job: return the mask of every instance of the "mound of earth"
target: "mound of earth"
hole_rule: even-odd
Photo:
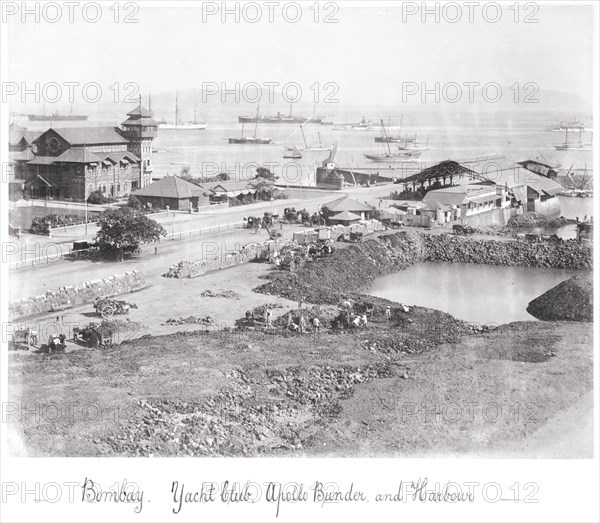
[[[583,275],[577,275],[561,283],[530,302],[526,311],[538,319],[546,321],[572,321],[589,322],[593,321],[593,280],[590,272]]]

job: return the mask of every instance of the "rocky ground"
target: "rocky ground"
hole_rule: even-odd
[[[260,288],[262,295],[249,292],[259,277],[245,281],[252,266],[227,270],[229,286],[220,281],[215,292],[236,291],[245,301],[220,297],[206,297],[215,322],[222,324],[213,303],[224,301],[223,314],[235,315],[239,329],[210,330],[204,313],[174,318],[174,325],[197,329],[130,340],[109,348],[33,357],[14,352],[9,360],[10,402],[16,406],[28,405],[29,410],[12,412],[8,419],[12,452],[25,455],[68,456],[322,456],[501,454],[507,443],[514,449],[593,389],[592,323],[550,322],[521,322],[490,329],[474,327],[439,311],[394,303],[360,293],[376,277],[427,259],[434,248],[450,257],[496,256],[489,240],[444,238],[436,241],[425,235],[393,233],[359,244],[346,245],[329,258],[314,262],[295,273],[272,270]],[[343,296],[353,299],[357,307],[368,305],[374,309],[366,327],[358,329],[339,328],[335,320],[339,313],[338,300]],[[310,315],[318,315],[322,321],[321,333],[293,334],[283,328],[297,300]],[[541,260],[581,258],[583,266],[590,261],[586,250],[569,243],[566,249],[530,246],[514,253],[526,264],[533,249],[540,249]],[[275,310],[274,326],[244,325],[244,305],[257,313],[268,303]],[[391,321],[385,319],[385,307],[392,307]],[[567,438],[569,426],[557,432]]]
[[[592,388],[591,324],[524,322],[481,333],[437,311],[412,307],[408,313],[396,308],[392,322],[373,320],[366,329],[340,332],[327,330],[321,334],[289,335],[279,330],[212,333],[201,332],[139,339],[109,349],[84,351],[42,358],[13,357],[10,363],[11,401],[18,405],[35,405],[41,410],[9,417],[9,429],[27,455],[213,456],[386,455],[444,454],[494,451],[507,442],[520,442]],[[440,319],[446,327],[430,329]]]

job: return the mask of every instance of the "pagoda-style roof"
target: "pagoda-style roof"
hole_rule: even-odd
[[[144,107],[140,104],[136,107],[136,108],[126,114],[129,116],[135,116],[145,118],[149,118],[153,117],[149,110]]]

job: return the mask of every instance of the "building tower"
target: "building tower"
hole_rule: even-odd
[[[158,130],[158,124],[152,117],[150,111],[143,107],[141,103],[141,94],[139,104],[135,109],[127,113],[128,119],[122,122],[122,133],[129,141],[128,151],[136,155],[141,158],[139,187],[144,187],[150,184],[152,180],[152,157],[153,141],[157,134]]]

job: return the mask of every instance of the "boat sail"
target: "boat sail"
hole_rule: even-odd
[[[257,109],[256,118],[253,136],[244,136],[244,127],[245,123],[242,121],[242,129],[241,134],[239,138],[229,138],[229,144],[269,144],[272,142],[272,138],[260,137],[256,137],[258,123],[259,119],[258,117],[259,113],[259,104],[257,104]]]
[[[297,148],[292,139],[292,146],[291,150],[286,150],[283,155],[284,160],[285,159],[299,159],[303,158],[301,153]]]
[[[195,99],[194,108],[194,118],[193,122],[181,122],[179,117],[178,95],[176,92],[175,105],[175,122],[167,122],[163,119],[158,125],[159,129],[166,130],[174,130],[178,131],[193,130],[206,130],[209,124],[205,122],[197,122],[197,99]]]

